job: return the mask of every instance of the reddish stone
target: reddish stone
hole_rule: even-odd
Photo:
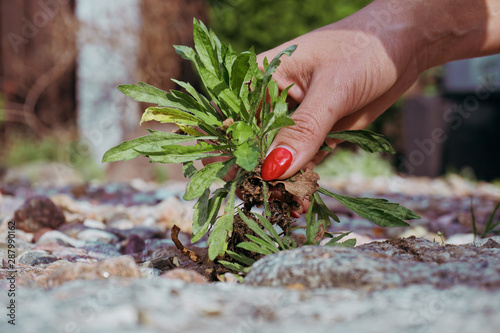
[[[22,207],[15,211],[14,217],[16,224],[16,228],[27,232],[34,233],[44,228],[56,229],[61,225],[65,223],[65,217],[61,209],[54,204],[48,197],[41,196],[37,196],[26,200]]]

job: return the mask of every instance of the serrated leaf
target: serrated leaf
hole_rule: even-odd
[[[196,198],[202,195],[205,190],[210,187],[213,182],[217,179],[220,179],[226,175],[229,169],[234,163],[234,159],[222,162],[218,162],[212,163],[208,165],[196,172],[190,180],[187,185],[186,192],[184,195],[184,200],[191,200]]]
[[[237,121],[227,128],[226,132],[228,133],[232,133],[232,141],[236,141],[236,144],[240,144],[246,141],[251,138],[254,138],[256,135],[253,130],[252,127],[241,121]]]
[[[318,215],[319,219],[321,219],[329,222],[330,218],[337,222],[341,222],[340,221],[337,215],[330,210],[326,205],[320,196],[318,192],[317,191],[314,195],[315,199],[315,203],[314,207],[315,211]],[[331,225],[327,222],[327,226]]]
[[[203,23],[203,22],[193,19],[193,27],[194,25],[193,33],[195,48],[198,55],[205,68],[212,72],[214,75],[219,76],[219,62],[220,62],[212,44],[209,31]]]
[[[376,152],[385,152],[389,153],[394,154],[395,152],[389,142],[380,134],[365,130],[352,130],[348,131],[342,131],[329,133],[326,138],[330,138],[342,140],[357,144],[359,146],[364,150],[371,153]]]
[[[248,141],[238,146],[234,152],[234,156],[236,157],[236,163],[241,167],[247,171],[252,171],[257,165],[259,161],[260,155],[260,150],[256,144],[252,141]]]
[[[151,163],[158,163],[171,164],[182,163],[190,161],[200,160],[208,158],[218,157],[225,156],[229,156],[225,153],[198,153],[200,152],[188,153],[184,152],[184,153],[175,154],[173,153],[169,154],[155,155],[147,155],[150,159]]]
[[[209,245],[208,250],[209,259],[212,261],[219,256],[223,256],[227,248],[227,240],[231,233],[233,229],[233,220],[234,216],[231,214],[223,214],[218,220],[215,225],[213,230],[208,239],[207,244]]]
[[[190,47],[182,45],[175,45],[173,46],[177,54],[179,54],[183,59],[188,60],[195,61],[196,55],[195,51]]]
[[[195,137],[164,132],[152,131],[153,134],[141,137],[128,141],[123,142],[117,146],[110,149],[104,154],[102,162],[111,162],[123,160],[129,160],[141,155],[140,150],[144,150],[159,149],[165,146],[195,140],[214,140],[218,137],[211,136]]]
[[[188,161],[190,162],[184,162],[182,168],[184,177],[186,178],[190,178],[198,171],[194,165],[192,161]]]
[[[404,227],[410,225],[401,219],[409,220],[421,218],[410,210],[395,203],[391,203],[384,199],[360,198],[354,198],[333,193],[325,189],[320,187],[319,192],[334,198],[346,207],[365,219],[369,220],[382,227]]]
[[[196,117],[185,112],[176,109],[164,107],[150,107],[145,110],[142,116],[140,123],[151,121],[157,121],[161,123],[171,123],[185,125],[197,126],[200,124],[200,120]]]
[[[176,155],[186,155],[200,153],[206,153],[214,151],[223,148],[223,147],[201,141],[196,144],[184,146],[185,145],[152,145],[148,148],[142,149],[134,148],[142,155],[151,157],[153,156]]]

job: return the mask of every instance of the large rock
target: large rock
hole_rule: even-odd
[[[411,238],[380,242],[373,242],[356,248],[307,246],[267,256],[255,263],[246,278],[245,283],[254,286],[280,286],[296,288],[330,288],[334,287],[380,289],[408,286],[415,284],[429,284],[439,288],[448,288],[455,285],[461,285],[500,289],[500,248],[496,248],[490,243],[484,247],[444,245],[410,237]]]

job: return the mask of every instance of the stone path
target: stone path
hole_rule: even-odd
[[[242,286],[229,276],[224,276],[225,282],[208,282],[207,277],[216,279],[216,274],[194,264],[173,245],[169,231],[175,223],[181,228],[180,240],[200,255],[205,251],[205,238],[195,248],[190,242],[192,203],[181,200],[183,185],[175,184],[165,187],[133,180],[130,184],[88,185],[43,188],[20,184],[0,184],[0,306],[0,332],[308,332],[497,332],[500,325],[500,240],[498,236],[470,243],[473,239],[470,210],[470,195],[474,194],[478,228],[482,227],[500,196],[500,189],[486,184],[473,184],[455,179],[451,181],[385,179],[383,187],[379,181],[359,182],[355,179],[350,182],[325,182],[345,194],[378,195],[399,202],[413,209],[423,217],[409,228],[382,229],[346,211],[334,201],[325,201],[339,216],[343,223],[333,225],[331,231],[354,230],[360,246],[353,248],[305,247],[268,256],[256,263]],[[9,237],[15,237],[15,267],[9,267]],[[15,303],[15,326],[9,324],[7,305]],[[436,231],[443,231],[447,242],[462,245],[443,245]],[[14,220],[17,229],[11,233],[8,222]],[[418,238],[383,241],[412,235]],[[17,273],[13,281],[11,272],[14,268]],[[8,295],[13,287],[16,295]]]

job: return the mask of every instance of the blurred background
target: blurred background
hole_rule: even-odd
[[[183,178],[179,167],[151,164],[144,158],[104,165],[100,161],[105,151],[122,141],[145,135],[146,128],[167,129],[151,123],[139,125],[139,118],[145,107],[120,94],[115,86],[142,81],[166,90],[177,88],[170,78],[196,83],[196,77],[189,63],[181,59],[172,48],[173,44],[192,45],[192,18],[200,19],[239,52],[254,46],[257,52],[261,52],[313,29],[344,18],[370,2],[363,0],[316,0],[307,2],[295,0],[105,0],[0,0],[0,180],[25,178],[30,181],[49,179],[61,183],[96,180],[126,182],[133,178],[161,182]],[[367,176],[388,175],[398,172],[406,175],[436,177],[455,172],[473,180],[494,181],[500,179],[500,155],[497,150],[500,145],[500,56],[455,62],[427,71],[403,97],[369,128],[385,134],[397,150],[396,156],[378,156],[364,154],[345,144],[318,168],[323,176],[336,176],[355,171]]]

